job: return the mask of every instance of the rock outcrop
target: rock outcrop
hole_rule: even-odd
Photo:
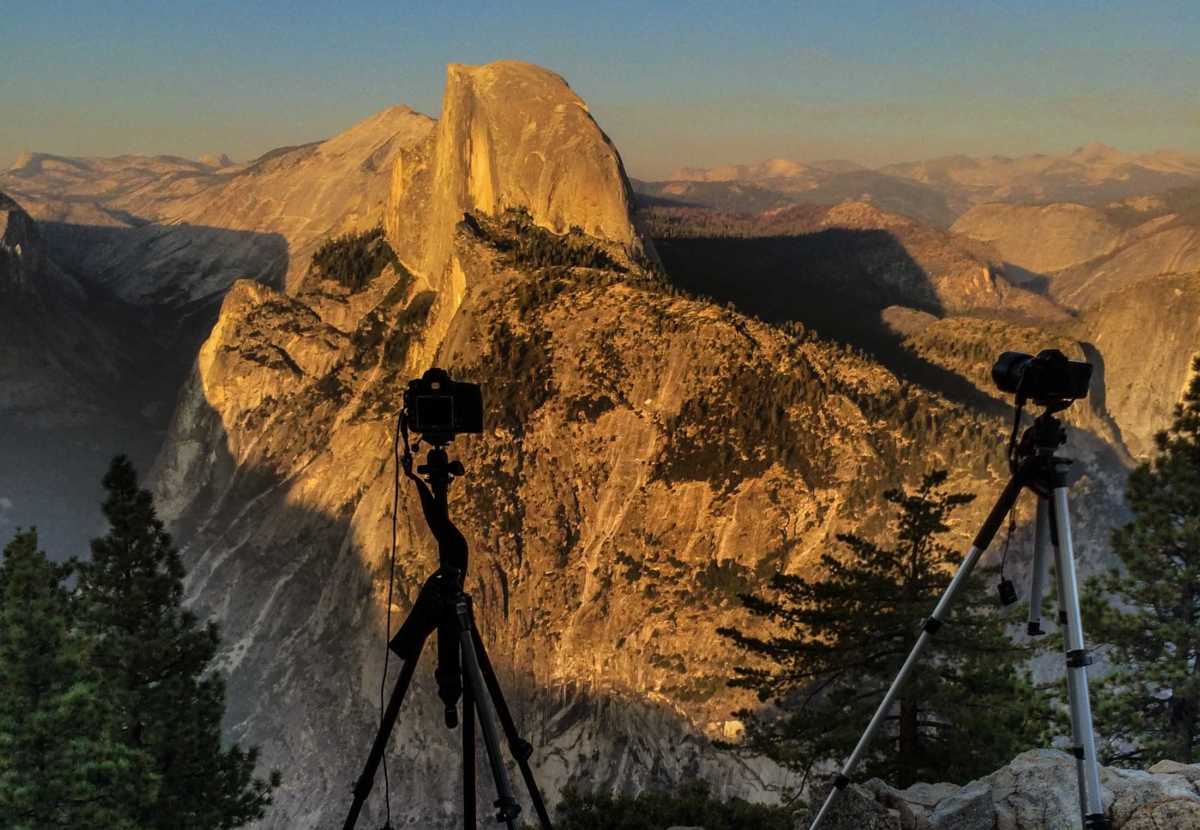
[[[950,784],[918,784],[900,791],[877,779],[847,788],[848,798],[837,806],[828,828],[877,827],[893,830],[1072,830],[1081,827],[1074,756],[1055,750],[1034,750],[1019,755],[1009,765],[988,776],[961,787]],[[1102,767],[1101,784],[1105,812],[1115,830],[1200,830],[1200,764],[1189,765],[1164,760],[1144,771]],[[796,830],[805,830],[812,819],[801,819]]]
[[[30,293],[36,290],[35,282],[42,274],[46,266],[45,260],[46,256],[44,243],[34,221],[11,197],[0,192],[0,291]]]
[[[466,212],[495,215],[507,208],[525,208],[535,223],[561,235],[576,226],[590,236],[618,244],[636,259],[646,248],[631,219],[631,192],[618,152],[590,115],[586,105],[560,76],[540,67],[516,61],[502,61],[481,66],[449,65],[442,111],[436,128],[421,145],[401,153],[394,166],[386,226],[390,240],[406,266],[439,289],[447,278],[455,227]]]

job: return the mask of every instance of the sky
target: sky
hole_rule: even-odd
[[[21,2],[0,0],[0,169],[28,150],[66,155],[171,154],[191,157],[222,152],[242,162],[273,148],[322,139],[398,102],[437,116],[447,62],[476,64],[510,57],[545,65],[567,79],[620,150],[631,176],[663,179],[675,168],[787,158],[803,161],[845,157],[871,166],[957,153],[976,155],[1062,152],[1096,140],[1136,153],[1163,147],[1200,151],[1200,1],[1126,3],[1055,0],[1008,2],[772,2],[568,2],[407,2],[252,2]]]

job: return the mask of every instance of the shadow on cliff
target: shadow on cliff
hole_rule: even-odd
[[[281,234],[188,224],[161,224],[129,216],[127,225],[104,226],[45,221],[40,223],[52,257],[62,266],[90,284],[103,286],[127,301],[143,307],[182,307],[200,300],[219,297],[236,278],[248,278],[280,289],[289,266],[288,242]]]
[[[996,414],[1001,408],[965,378],[925,360],[904,346],[902,336],[883,321],[882,312],[890,306],[904,306],[940,317],[945,311],[929,276],[894,235],[887,230],[831,228],[811,233],[763,237],[693,236],[653,239],[672,284],[773,324],[797,322],[825,338],[858,348],[899,376],[977,410]]]
[[[85,294],[61,301],[49,312],[33,317],[28,309],[17,309],[22,321],[64,351],[49,356],[69,378],[60,382],[64,406],[46,405],[46,413],[0,413],[0,496],[13,501],[13,508],[0,515],[0,534],[7,524],[40,526],[44,542],[53,557],[88,556],[88,542],[102,527],[100,481],[111,458],[122,451],[146,470],[161,448],[177,399],[200,346],[215,324],[225,289],[235,278],[247,277],[280,284],[290,262],[287,241],[280,235],[185,225],[158,225],[125,215],[131,225],[111,227],[39,221],[50,259],[77,279]],[[215,290],[193,299],[185,296],[193,280],[210,282]],[[79,406],[86,403],[86,416],[62,420],[60,410]],[[132,299],[122,291],[122,283],[144,288]],[[100,365],[109,363],[120,371],[101,373]]]
[[[341,508],[323,509],[303,505],[299,476],[263,463],[236,463],[219,414],[206,401],[175,428],[170,446],[186,448],[180,458],[161,457],[155,472],[161,505],[189,503],[186,513],[170,524],[184,551],[189,607],[220,624],[223,647],[220,666],[227,676],[226,728],[230,738],[263,748],[260,772],[279,767],[285,787],[263,828],[324,827],[343,820],[352,788],[376,733],[384,651],[384,604],[389,576],[389,550],[364,550],[358,540],[365,529],[390,527],[392,446],[366,447],[364,485]],[[506,596],[529,588],[510,584],[491,548],[495,540],[477,538],[464,526],[472,556],[467,586],[475,598],[480,628],[521,734],[536,747],[533,762],[544,794],[553,804],[568,780],[584,788],[669,788],[706,770],[715,794],[726,792],[755,773],[727,755],[718,763],[712,745],[673,709],[621,694],[550,680],[557,667],[530,661],[527,633],[508,631]],[[448,828],[461,824],[460,733],[445,729],[433,679],[436,652],[428,641],[389,748],[393,823]],[[391,629],[394,633],[437,563],[436,548],[411,487],[402,478],[400,534],[416,541],[397,550]],[[161,486],[172,462],[202,454],[195,442],[204,437],[204,475],[181,475],[172,486]],[[494,799],[482,744],[477,748],[480,816],[487,816]],[[381,826],[384,780],[381,774],[358,826]],[[513,764],[509,764],[525,820],[535,817]],[[451,488],[452,518],[470,502],[467,487]],[[392,654],[386,686],[389,696],[400,664]]]
[[[124,376],[134,379],[114,396],[141,409],[149,403],[157,402],[157,428],[165,429],[175,399],[200,346],[215,324],[223,296],[235,279],[250,279],[280,288],[291,261],[287,240],[279,234],[185,224],[158,224],[125,213],[126,226],[105,226],[39,221],[51,258],[78,279],[88,293],[88,311],[128,344],[129,359],[137,368]]]

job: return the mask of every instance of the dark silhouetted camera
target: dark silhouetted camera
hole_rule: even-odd
[[[1035,356],[1018,352],[1006,352],[1001,355],[992,368],[993,381],[1001,391],[1017,395],[1043,405],[1087,398],[1093,367],[1090,363],[1070,360],[1059,350],[1048,349],[1040,352]]]
[[[458,434],[483,432],[483,409],[481,387],[477,384],[453,381],[445,370],[431,367],[420,379],[410,380],[404,398],[408,428],[419,434],[431,444],[446,444]]]

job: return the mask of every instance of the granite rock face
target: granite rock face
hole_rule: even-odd
[[[1200,353],[1200,272],[1149,276],[1109,295],[1082,314],[1076,328],[1082,340],[1093,346],[1091,356],[1103,375],[1103,406],[1112,413],[1121,430],[1121,439],[1135,457],[1145,458],[1154,451],[1154,435],[1170,423],[1173,410],[1191,379],[1193,359]]]
[[[481,66],[449,65],[441,115],[436,126],[424,142],[401,153],[394,166],[386,222],[389,238],[407,267],[440,286],[451,257],[454,228],[466,212],[495,215],[506,208],[525,208],[536,224],[561,234],[576,226],[592,237],[618,243],[631,255],[642,255],[646,244],[633,226],[631,192],[618,152],[590,115],[586,105],[560,76],[540,67],[516,61],[502,61]]]

